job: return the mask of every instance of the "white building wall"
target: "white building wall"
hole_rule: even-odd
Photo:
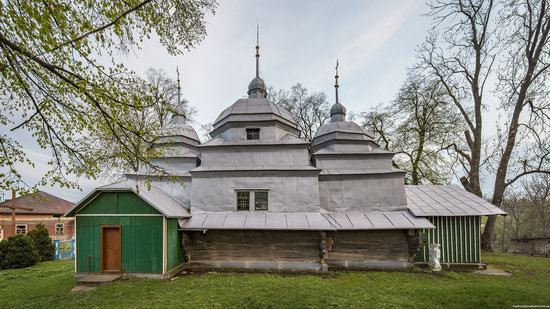
[[[272,147],[268,146],[256,147],[252,150],[250,146],[238,146],[240,147],[229,150],[227,148],[209,149],[204,148],[201,156],[202,166],[234,166],[238,167],[253,166],[279,166],[284,165],[309,166],[309,155],[306,148],[301,149],[285,147]]]
[[[331,211],[385,211],[402,210],[406,209],[406,200],[402,174],[396,174],[394,175],[376,175],[368,176],[362,175],[361,178],[350,176],[348,180],[344,175],[341,179],[319,179],[320,203],[321,208]]]
[[[269,190],[269,212],[319,212],[319,194],[318,177],[316,176],[275,176],[253,177],[194,177],[192,189],[192,211],[236,211],[236,189],[265,189]]]

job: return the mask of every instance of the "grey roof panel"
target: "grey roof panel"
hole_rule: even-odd
[[[451,185],[420,185],[416,186],[408,185],[406,187],[407,203],[408,207],[413,214],[417,216],[470,216],[493,215],[506,215],[506,212],[483,199],[467,191]]]
[[[266,217],[265,229],[279,229],[287,226],[286,217],[284,213],[274,213],[267,216]]]
[[[266,224],[266,215],[263,213],[248,213],[246,217],[245,225],[245,229],[254,229],[265,228]]]
[[[226,219],[227,215],[228,214],[221,213],[223,214],[217,214],[210,216],[204,216],[206,217],[203,221],[203,223],[202,223],[205,228],[210,228],[218,226],[223,225]]]
[[[320,231],[343,230],[365,230],[388,229],[422,229],[435,227],[425,218],[418,218],[406,211],[400,211],[396,212],[343,212],[321,213],[262,213],[240,212],[211,212],[194,214],[190,219],[183,219],[179,220],[180,229],[187,230],[222,229],[255,230],[309,230]]]
[[[213,124],[214,128],[218,127],[222,124],[224,119],[232,115],[245,115],[266,114],[273,114],[296,126],[297,128],[296,122],[291,113],[284,109],[271,102],[265,98],[249,98],[247,99],[240,99],[230,106],[223,111],[216,119]],[[252,116],[250,120],[254,120]]]
[[[381,212],[371,212],[373,213],[369,213],[369,218],[376,229],[388,229],[397,228],[398,226],[389,220],[385,213]]]
[[[348,213],[347,216],[352,224],[354,228],[359,228],[363,229],[374,228],[373,224],[371,222],[363,212],[351,212],[353,213]]]
[[[289,230],[290,229],[300,229],[298,230],[305,229],[310,229],[310,227],[305,214],[297,214],[291,213],[293,214],[287,214],[286,217]]]
[[[228,229],[244,229],[245,227],[246,215],[248,214],[244,213],[228,213],[225,221],[223,226],[227,228]],[[219,214],[214,214],[217,215]]]

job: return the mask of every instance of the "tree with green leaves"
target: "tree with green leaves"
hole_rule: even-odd
[[[136,88],[140,84],[137,75],[128,69],[119,57],[155,34],[170,54],[176,55],[197,45],[206,36],[205,19],[208,13],[214,13],[216,5],[215,0],[133,0],[123,1],[113,0],[57,1],[44,0],[40,1],[0,1],[0,146],[0,189],[11,189],[22,180],[19,168],[23,164],[33,165],[14,134],[20,130],[26,131],[41,148],[51,151],[51,169],[37,185],[54,184],[76,188],[77,184],[67,178],[67,174],[95,177],[100,172],[96,144],[85,137],[102,136],[144,164],[150,161],[147,153],[141,152],[141,143],[150,143],[149,136],[126,122],[124,116],[148,107],[149,101],[142,101]]]
[[[119,121],[139,134],[128,136],[134,140],[128,142],[135,146],[141,156],[148,158],[155,158],[163,155],[163,148],[153,147],[154,141],[162,134],[161,130],[169,121],[174,113],[180,97],[177,81],[171,78],[163,70],[151,68],[147,70],[146,79],[140,80],[136,88],[136,93],[141,102],[145,102],[145,106],[130,110],[127,114],[119,116]],[[96,156],[102,176],[118,181],[125,172],[136,172],[142,167],[147,166],[154,172],[161,174],[166,173],[162,168],[150,162],[142,162],[142,158],[127,150],[118,143],[109,131],[98,131],[86,138],[94,147]],[[187,119],[191,120],[196,111],[184,98],[178,103],[182,105]]]
[[[363,124],[369,132],[373,133],[377,142],[382,148],[396,153],[393,164],[407,172],[405,179],[406,183],[415,185],[426,184],[440,184],[449,182],[454,165],[452,158],[448,155],[447,146],[455,141],[457,129],[460,133],[461,121],[452,108],[445,95],[442,85],[435,80],[418,74],[412,70],[394,100],[389,105],[379,106],[368,112],[363,114]]]

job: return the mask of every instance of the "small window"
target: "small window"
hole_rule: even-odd
[[[255,204],[254,202],[255,208],[253,209],[258,210],[268,210],[268,192],[266,191],[260,191],[262,192],[256,191],[258,192],[254,192],[254,198]]]
[[[259,140],[260,138],[260,129],[258,128],[250,128],[246,129],[247,136],[247,140]]]
[[[246,191],[242,190],[236,191],[237,201],[237,211],[264,211],[268,210],[268,191]]]
[[[17,224],[16,227],[16,234],[27,234],[27,225],[25,224]]]
[[[250,192],[242,191],[237,191],[237,210],[240,211],[246,211],[250,210]]]
[[[56,223],[55,228],[55,234],[58,235],[64,235],[64,224],[62,223]]]

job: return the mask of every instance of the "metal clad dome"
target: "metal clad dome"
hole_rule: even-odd
[[[246,119],[239,118],[240,121],[247,120],[254,121],[259,119],[254,115],[271,114],[277,116],[297,128],[297,123],[289,111],[271,102],[265,98],[251,98],[247,99],[240,99],[226,109],[218,116],[213,125],[215,129],[226,119],[231,116],[241,115],[246,117]]]

